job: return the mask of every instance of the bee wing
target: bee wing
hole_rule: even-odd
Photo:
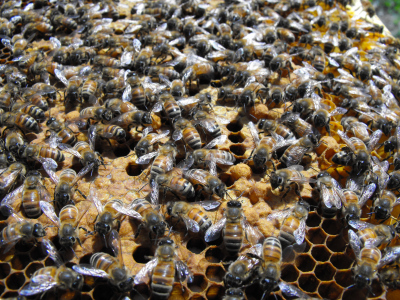
[[[392,262],[397,259],[400,255],[400,246],[393,246],[395,247],[390,247],[386,248],[386,250],[385,254],[382,258],[378,265],[378,268],[380,268]]]
[[[203,177],[196,174],[197,173],[192,173],[184,172],[185,175],[197,181],[202,184],[206,185],[207,183],[207,181]]]
[[[170,131],[169,130],[165,130],[167,131],[164,131],[154,137],[150,142],[152,144],[153,144],[160,140],[168,135]]]
[[[61,71],[57,69],[55,69],[54,72],[56,77],[66,86],[68,86],[68,81],[65,77],[62,71]]]
[[[172,139],[175,141],[182,139],[183,135],[181,131],[179,130],[175,130],[172,135]]]
[[[175,263],[175,269],[179,279],[181,282],[185,280],[187,277],[187,282],[190,283],[192,282],[194,278],[192,273],[187,265],[183,262],[179,260],[176,260]]]
[[[253,245],[258,244],[264,237],[257,227],[255,227],[251,226],[245,217],[243,219],[243,223],[246,235],[247,240]]]
[[[114,256],[118,258],[119,262],[121,262],[123,265],[122,253],[121,240],[119,235],[117,231],[116,230],[112,230],[109,235],[108,240],[110,246],[114,254]]]
[[[94,152],[95,148],[96,132],[96,126],[90,126],[89,129],[88,134],[88,138],[90,147]]]
[[[212,132],[214,130],[215,120],[213,119],[201,119],[203,120],[196,121],[196,123],[200,123],[208,132]]]
[[[159,203],[159,186],[156,180],[150,180],[150,188],[151,186],[150,199],[151,200],[150,202],[154,205],[158,205]]]
[[[204,201],[200,201],[191,203],[194,204],[192,205],[198,204],[202,206],[205,210],[211,210],[215,209],[219,207],[221,203],[217,201],[211,201],[213,200],[207,201],[208,200]]]
[[[332,117],[332,116],[345,114],[347,111],[347,109],[340,107],[338,107],[336,108],[328,114]]]
[[[46,291],[56,286],[57,282],[51,276],[47,275],[37,275],[31,279],[31,281],[28,285],[24,286],[20,293],[21,296],[30,296],[45,292]]]
[[[122,96],[122,101],[125,102],[130,102],[132,98],[132,90],[131,85],[127,84],[126,88],[125,88],[123,93]]]
[[[48,218],[51,221],[57,226],[60,224],[59,219],[56,214],[53,206],[49,202],[43,201],[39,201],[41,209],[43,212]]]
[[[24,184],[17,188],[17,189],[10,193],[5,196],[1,202],[0,207],[1,205],[1,209],[4,206],[10,206],[19,196],[19,194],[21,194],[24,187]]]
[[[361,251],[361,242],[358,236],[354,231],[350,229],[348,232],[349,237],[349,241],[350,245],[353,250],[357,260],[359,259]]]
[[[149,133],[153,131],[153,129],[150,125],[148,128],[147,126],[144,130],[143,128],[142,134],[142,138],[146,137]]]
[[[256,144],[256,146],[259,144],[260,140],[258,135],[258,131],[255,126],[253,122],[250,121],[248,124],[249,129],[252,136],[255,144]]]
[[[222,117],[216,116],[215,117],[215,121],[216,119],[219,124],[225,125],[230,123],[230,120],[227,119]]]
[[[158,112],[162,111],[163,107],[162,103],[160,102],[156,102],[152,108],[150,112]]]
[[[53,243],[49,240],[45,238],[43,238],[42,241],[42,247],[45,253],[47,253],[57,266],[61,266],[63,263],[63,261],[57,249]]]
[[[184,215],[180,215],[181,218],[185,224],[186,227],[188,231],[197,232],[201,231],[199,226],[198,223]]]
[[[310,297],[295,286],[284,282],[282,281],[281,280],[278,284],[281,291],[285,296],[292,297],[297,297],[297,298],[305,300],[306,299],[310,299]]]
[[[14,170],[10,173],[9,174],[5,179],[4,177],[4,180],[2,184],[5,186],[10,186],[16,179],[20,173],[21,171],[21,169],[18,169]]]
[[[275,211],[268,215],[267,217],[267,221],[271,222],[277,219],[279,219],[279,221],[281,221],[287,217],[292,211],[292,209],[288,209],[280,211]]]
[[[211,175],[216,176],[217,176],[217,168],[215,159],[212,156],[211,158],[208,162],[208,164],[210,171]]]
[[[227,49],[221,45],[213,40],[209,40],[209,41],[211,45],[214,49],[215,50],[219,51],[223,51]]]
[[[305,235],[306,229],[306,224],[305,220],[301,220],[298,228],[294,232],[294,236],[297,244],[300,245],[304,242]]]
[[[81,154],[72,147],[70,145],[61,143],[59,143],[57,144],[58,148],[59,148],[64,151],[73,155],[74,156],[78,157],[79,159],[83,159],[82,158]]]
[[[359,198],[359,206],[361,207],[365,206],[364,205],[371,196],[372,196],[376,189],[376,184],[372,183],[368,185],[367,186],[363,191],[362,195]]]
[[[367,148],[369,151],[370,152],[375,148],[380,139],[382,135],[382,131],[378,129],[379,130],[374,131],[370,137]]]
[[[137,164],[148,164],[151,160],[154,157],[158,155],[158,151],[153,151],[155,152],[151,152],[138,158],[136,161]]]
[[[88,201],[92,201],[94,204],[99,214],[102,213],[103,209],[103,206],[100,200],[99,201],[97,190],[95,188],[91,188],[89,194],[87,198]]]
[[[309,149],[302,146],[294,146],[294,147],[290,149],[290,155],[288,155],[286,164],[288,168],[289,167],[294,165],[298,165],[300,161],[304,155],[308,150]]]
[[[158,262],[158,258],[154,258],[145,265],[136,275],[134,280],[134,284],[137,285],[141,283],[145,283],[148,284],[150,280],[151,274],[151,273],[156,266]]]
[[[220,136],[215,138],[209,143],[205,146],[204,145],[203,149],[210,149],[217,145],[222,144],[226,141],[227,137],[226,135],[222,135]]]
[[[6,245],[8,246],[4,249],[3,254],[8,252],[22,237],[22,235],[18,234],[15,235],[7,240],[8,241],[0,241],[0,247],[4,247],[2,246]]]
[[[121,204],[117,202],[113,202],[112,207],[119,212],[123,214],[134,218],[138,220],[142,220],[143,219],[141,215],[137,212],[135,210],[131,209],[129,204],[126,206],[119,205]]]
[[[71,184],[71,186],[73,186],[83,177],[91,170],[94,168],[95,163],[92,163],[88,165],[81,169],[77,175],[74,179]]]
[[[160,74],[159,73],[159,78],[160,82],[164,84],[169,87],[171,87],[172,83],[169,79],[169,78],[164,75]]]
[[[189,97],[185,98],[182,99],[178,100],[177,101],[177,102],[179,106],[186,106],[192,104],[194,104],[200,101],[200,99],[196,97]]]
[[[108,273],[103,270],[92,267],[90,264],[78,264],[80,265],[76,265],[72,266],[72,269],[77,272],[84,275],[96,277],[109,278],[109,277]]]
[[[222,217],[218,222],[213,225],[206,231],[205,236],[204,238],[206,242],[210,242],[215,240],[219,238],[221,234],[221,232],[224,227],[226,223],[226,217]]]
[[[372,228],[376,225],[374,225],[370,223],[358,220],[349,220],[348,224],[352,227],[359,230],[363,230],[367,228]]]
[[[337,61],[332,58],[328,56],[326,56],[327,60],[328,60],[329,64],[335,67],[340,67],[340,65]]]
[[[216,162],[214,163],[225,165],[233,165],[236,160],[235,157],[233,161],[229,161],[221,158],[216,158],[212,153],[208,153],[205,158],[206,161],[210,161],[213,160]],[[223,151],[222,149],[221,151]]]
[[[356,152],[356,150],[352,142],[351,141],[343,131],[339,130],[337,132],[338,134],[346,144],[351,150],[351,151]]]
[[[334,203],[333,194],[333,190],[332,190],[328,188],[323,184],[321,186],[321,193],[322,199],[326,207],[330,208],[335,205],[336,206]]]

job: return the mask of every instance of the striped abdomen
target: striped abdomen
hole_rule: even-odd
[[[55,266],[49,266],[47,267],[43,267],[34,272],[31,278],[35,277],[39,275],[49,276],[53,278],[56,278],[57,274],[57,272],[59,268]]]
[[[70,128],[67,127],[59,131],[57,135],[62,139],[60,143],[72,145],[75,144],[77,140],[76,137],[74,133]]]
[[[35,218],[41,215],[41,209],[39,205],[40,198],[40,194],[37,188],[36,187],[34,188],[24,188],[22,195],[22,204],[26,215],[31,218]]]
[[[112,274],[114,269],[116,268],[120,268],[120,264],[118,260],[114,257],[106,253],[101,252],[93,254],[90,260],[90,264],[95,268],[100,269],[106,272],[110,275],[111,279],[113,277]]]
[[[183,139],[193,150],[200,149],[201,147],[201,139],[199,134],[197,130],[193,127],[190,127],[183,129],[182,133],[183,137]]]
[[[233,222],[229,222],[229,220],[228,220],[223,231],[223,238],[226,250],[229,252],[233,253],[237,253],[241,250],[242,242],[244,237],[243,228],[241,222],[242,221]]]
[[[164,109],[170,120],[173,120],[177,118],[177,117],[181,117],[181,110],[179,106],[174,99],[172,99],[164,102]]]
[[[173,260],[168,262],[159,261],[156,266],[153,270],[152,279],[151,285],[152,293],[160,299],[167,299],[172,291],[174,282],[175,272],[175,268]]]
[[[300,220],[297,218],[293,216],[288,216],[283,222],[280,229],[279,239],[281,243],[281,244],[284,248],[289,245],[295,244],[294,231],[298,229],[300,225]]]
[[[61,162],[65,160],[64,154],[59,150],[52,148],[48,146],[38,146],[40,147],[38,155],[41,157],[47,158],[51,158],[58,162]]]
[[[173,159],[168,155],[158,155],[155,159],[152,165],[151,172],[151,178],[156,178],[156,176],[161,174],[165,174],[167,170],[167,166],[170,164],[172,167],[173,163]]]
[[[138,198],[140,199],[135,199],[132,203],[132,204],[131,208],[137,212],[143,217],[154,210],[151,205],[147,200]]]
[[[15,124],[9,124],[12,126],[16,125],[26,129],[28,129],[34,132],[39,132],[39,126],[36,120],[32,117],[24,113],[17,113],[15,119]]]
[[[278,263],[279,264],[281,262],[282,258],[282,249],[281,244],[278,238],[274,237],[269,237],[264,241],[263,246],[263,256],[264,262]]]
[[[174,191],[178,193],[181,196],[183,196],[189,199],[191,199],[195,197],[195,190],[192,184],[187,180],[183,178],[175,176],[172,176],[169,187]]]
[[[69,224],[76,228],[78,219],[79,215],[79,212],[75,205],[70,204],[65,206],[61,209],[61,210],[59,214],[59,219],[61,224]]]
[[[193,207],[187,214],[187,216],[191,219],[195,221],[199,224],[200,228],[201,231],[204,232],[210,227],[212,226],[212,222],[205,213],[201,210],[195,207]]]
[[[72,183],[77,175],[75,170],[71,169],[64,169],[60,174],[59,180],[59,184],[62,183]]]

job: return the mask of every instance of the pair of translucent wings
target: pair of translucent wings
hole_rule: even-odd
[[[245,232],[247,240],[253,245],[259,243],[264,237],[262,233],[255,227],[250,225],[250,224],[243,215],[242,218],[242,226]],[[215,240],[219,238],[223,229],[224,229],[227,221],[227,218],[224,216],[216,223],[207,230],[205,234],[205,240],[206,242],[210,242]]]
[[[200,232],[200,227],[198,223],[184,214],[179,214],[179,216],[183,221],[188,231],[196,232]],[[211,210],[215,209],[219,207],[221,203],[217,201],[213,201],[209,200],[211,201],[204,201],[192,202],[191,205],[196,205],[196,204],[200,205],[206,210]]]
[[[361,140],[355,137],[349,138],[347,136],[343,131],[339,130],[338,129],[338,134],[342,139],[350,150],[354,153],[358,153],[354,145],[353,141],[359,143],[363,143]],[[370,137],[370,139],[368,143],[368,145],[366,145],[367,150],[370,152],[375,148],[382,135],[382,131],[380,130],[376,130]]]
[[[331,184],[331,188],[322,183],[320,186],[321,190],[321,194],[322,200],[323,200],[326,207],[330,208],[333,206],[340,210],[342,202],[344,203],[346,200],[344,194],[340,185],[334,178],[330,177]]]
[[[365,186],[364,187],[362,181],[361,183],[362,178],[358,176],[349,176],[346,182],[346,189],[351,190],[357,192],[362,191],[360,197],[359,195],[358,205],[362,208],[365,204],[371,197],[374,193],[376,189],[376,185],[375,183],[371,183]],[[345,203],[347,202],[342,202]]]

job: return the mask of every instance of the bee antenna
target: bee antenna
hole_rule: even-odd
[[[74,250],[72,246],[70,248],[76,258],[79,259]]]
[[[146,300],[146,299],[137,289],[133,288],[132,287],[132,291],[134,291],[136,295],[138,295],[141,299]],[[120,300],[124,299],[123,295],[121,299],[120,297]]]

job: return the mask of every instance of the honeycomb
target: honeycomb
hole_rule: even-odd
[[[186,87],[191,95],[208,92],[212,98],[212,109],[214,114],[230,121],[224,125],[220,124],[222,132],[228,139],[217,148],[228,151],[236,158],[236,165],[218,168],[218,176],[227,185],[228,193],[217,210],[205,212],[214,223],[222,218],[227,200],[240,198],[246,218],[251,225],[256,227],[266,236],[279,236],[279,227],[266,220],[271,212],[291,207],[299,199],[292,190],[283,202],[280,194],[272,191],[268,175],[259,172],[247,161],[255,145],[246,123],[263,118],[278,120],[285,110],[290,109],[289,104],[270,105],[258,101],[246,111],[232,103],[218,100],[218,89],[207,84],[197,86],[195,82],[189,82]],[[297,287],[310,297],[329,299],[399,299],[399,291],[386,288],[376,278],[372,283],[370,292],[349,287],[354,284],[352,269],[356,257],[348,243],[347,229],[340,216],[324,219],[319,204],[319,194],[312,185],[304,184],[301,190],[301,197],[312,206],[306,222],[305,250],[283,260],[281,280]],[[84,195],[88,195],[91,189],[96,189],[103,204],[112,199],[121,199],[125,203],[148,196],[151,188],[147,184],[151,165],[137,165],[134,148],[142,135],[141,130],[132,127],[127,134],[127,142],[96,140],[96,149],[104,159],[105,166],[78,181],[77,187]],[[177,246],[178,257],[189,266],[194,275],[193,283],[175,282],[170,299],[221,299],[225,294],[224,277],[229,265],[229,260],[221,239],[206,244],[201,233],[185,232],[184,224],[177,224],[170,233]],[[8,253],[0,252],[0,294],[2,299],[17,297],[19,292],[29,281],[35,271],[55,263],[42,251],[40,238],[35,244],[20,242]],[[331,135],[322,129],[321,144],[301,162],[309,167],[302,173],[307,177],[315,178],[320,170],[327,170],[344,187],[350,168],[333,165],[332,158],[344,145],[336,131],[343,130],[339,116],[333,116],[331,124]],[[143,233],[135,240],[134,236],[140,223],[130,218],[123,218],[119,232],[121,237],[124,263],[134,276],[152,258],[157,247],[156,242]],[[50,83],[60,91],[56,100],[50,101],[39,133],[26,135],[27,142],[45,144],[47,128],[46,119],[54,116],[77,132],[77,141],[88,141],[87,132],[74,123],[79,117],[79,111],[88,105],[84,103],[74,103],[68,107],[64,103],[64,87],[51,71]],[[53,289],[42,295],[33,296],[28,299],[120,299],[121,295],[115,293],[107,280],[86,276],[81,293]],[[99,235],[87,235],[85,231],[79,230],[81,245],[74,246],[74,251],[61,252],[67,266],[89,263],[92,254],[98,252],[109,252]],[[99,31],[110,29],[116,35],[122,35],[130,24],[124,20],[134,19],[135,15],[130,9],[139,2],[123,1],[117,2],[107,1],[103,4],[109,7],[101,14],[94,14],[93,19],[112,18],[114,8],[120,13],[117,20],[108,19],[106,29],[100,25]],[[47,55],[52,55],[53,46],[49,40],[51,36],[62,37],[72,33],[70,29],[61,27],[56,30],[35,36],[26,49],[41,49]],[[370,18],[359,1],[345,7],[343,2],[335,2],[335,7],[351,16],[358,16],[376,24],[381,24],[376,16]],[[390,36],[385,27],[382,33],[370,34],[353,43],[362,53],[374,47],[378,38]],[[57,6],[53,1],[21,2],[20,9],[31,6],[45,15]],[[84,214],[79,225],[92,232],[98,212],[93,205]],[[202,2],[189,0],[185,9],[183,16],[190,16],[196,12],[190,7],[205,3],[207,12],[222,5],[223,1]],[[77,158],[65,153],[65,161],[58,163],[57,176],[63,169],[72,168],[78,172],[82,167]],[[37,220],[47,228],[46,235],[58,248],[57,231],[50,221],[43,213]],[[132,299],[150,299],[151,293],[149,285],[139,284],[128,296]],[[153,120],[152,127],[156,130],[173,129],[160,113],[152,113]],[[340,105],[342,98],[323,91],[323,103],[329,106],[331,112]],[[0,62],[2,67],[16,64],[10,49],[2,46]],[[254,284],[244,288],[246,299],[262,299],[263,291]],[[44,184],[49,193],[53,196],[55,186],[38,164],[33,164],[32,168],[39,169],[44,177]],[[372,204],[369,200],[363,209],[362,220],[378,224],[378,220],[368,214]],[[123,50],[116,48],[112,51],[98,48],[98,54],[120,57]],[[86,200],[78,193],[74,193],[74,201],[78,209],[84,210]],[[371,153],[382,160],[394,161],[380,148]],[[253,10],[259,7],[274,7],[275,1],[256,1]],[[1,8],[3,16],[6,10],[19,5],[15,1],[6,1]],[[267,299],[288,299],[278,288]],[[1,216],[0,230],[14,221]],[[184,158],[185,152],[183,145],[179,144],[178,162]],[[284,85],[290,83],[285,70],[279,84]],[[40,76],[28,79],[28,87],[41,80]],[[329,10],[328,1],[318,3],[324,12]],[[24,28],[18,23],[11,34],[19,34]],[[13,204],[14,211],[21,212],[21,200]],[[293,58],[293,69],[301,68],[301,62]],[[155,10],[158,24],[167,21]],[[298,11],[305,11],[310,4],[303,1]],[[160,211],[169,222],[165,205],[161,205]],[[332,66],[326,66],[325,71],[337,74]],[[400,214],[398,206],[392,213],[394,219]],[[8,77],[2,73],[3,84],[7,83]],[[384,224],[394,224],[396,220],[388,219]],[[173,200],[173,196],[168,192],[166,201]],[[207,139],[206,135],[201,133],[203,144]],[[398,239],[394,239],[391,246],[398,245]],[[288,12],[281,11],[282,17],[287,17]],[[226,6],[237,2],[226,1]],[[83,0],[80,5],[92,3]],[[279,161],[274,159],[275,164],[280,168]],[[317,26],[315,30],[327,31]],[[168,55],[167,62],[174,59]],[[296,76],[292,73],[291,77],[294,81]],[[385,135],[379,143],[385,142]],[[296,46],[296,41],[289,46]]]

